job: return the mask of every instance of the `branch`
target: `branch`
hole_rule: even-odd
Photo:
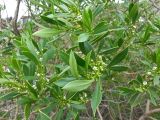
[[[146,108],[146,112],[139,118],[139,120],[143,120],[148,117],[154,113],[156,113],[160,112],[160,108],[155,109],[151,110],[149,110],[150,102],[151,101],[147,100]]]
[[[18,17],[20,5],[21,0],[17,0],[17,4],[14,16],[12,23],[13,29],[14,31],[13,32],[14,34],[19,36],[20,35],[17,24]]]
[[[97,110],[100,120],[103,120],[103,118],[100,112],[99,108],[97,108]]]

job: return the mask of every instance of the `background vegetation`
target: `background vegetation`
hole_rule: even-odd
[[[20,3],[23,1],[17,0],[17,7],[14,18],[5,23],[0,32],[0,81],[1,89],[0,95],[1,109],[0,113],[1,119],[10,119],[19,120],[23,119],[38,120],[125,120],[143,120],[147,119],[160,120],[160,97],[160,44],[159,40],[160,36],[160,12],[159,1],[124,1],[120,3],[108,0],[24,0],[28,8],[29,16],[22,20],[24,24],[17,22]]]

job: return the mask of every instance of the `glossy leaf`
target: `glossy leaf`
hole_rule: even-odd
[[[91,101],[91,105],[93,113],[94,117],[96,112],[96,111],[98,107],[101,102],[102,98],[101,85],[99,82],[97,82],[95,90],[93,93]]]
[[[73,92],[78,92],[86,89],[91,85],[94,80],[76,80],[72,81],[67,84],[63,87],[63,89]]]
[[[104,49],[99,53],[102,54],[106,54],[104,55],[110,54],[117,51],[119,48],[117,47],[112,47],[114,48],[105,49],[104,51]]]
[[[119,71],[119,72],[128,70],[128,67],[127,66],[119,65],[115,65],[109,68],[114,71]]]
[[[31,109],[31,104],[26,104],[25,107],[24,111],[25,115],[25,119],[28,120],[30,115]]]
[[[51,118],[47,115],[41,111],[39,111],[39,120],[51,120]]]
[[[72,51],[70,52],[69,63],[71,72],[73,76],[78,77],[79,75],[77,67],[77,63],[73,52]]]
[[[49,49],[44,53],[43,58],[43,62],[44,64],[48,62],[48,60],[52,59],[55,55],[55,49],[53,47]]]
[[[129,6],[129,15],[132,20],[133,23],[135,23],[138,17],[139,12],[138,11],[138,4],[136,3],[131,3]]]
[[[78,38],[78,42],[84,42],[88,40],[89,38],[89,34],[87,33],[83,33],[81,34],[80,34]]]
[[[59,30],[48,28],[44,28],[46,29],[42,29],[34,33],[33,35],[38,37],[45,38],[49,38],[59,34],[61,31]]]
[[[128,48],[125,49],[116,55],[109,64],[108,67],[110,67],[119,63],[126,57],[128,52]]]
[[[156,76],[158,75],[154,76],[154,81],[153,79],[154,85],[159,85],[160,83],[160,76]]]

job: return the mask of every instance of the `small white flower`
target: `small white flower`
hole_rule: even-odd
[[[36,89],[36,85],[31,86],[35,89]]]
[[[83,100],[83,97],[80,97],[81,100]]]
[[[106,66],[106,63],[102,61],[102,65],[105,66]]]
[[[98,59],[102,60],[102,56],[98,56]]]
[[[66,96],[64,96],[63,99],[66,100]]]
[[[78,15],[80,16],[77,16],[77,20],[81,20],[82,19],[82,15]]]
[[[39,53],[41,52],[37,51],[36,54],[39,55]]]
[[[38,72],[37,74],[38,78],[40,75]]]
[[[42,58],[38,59],[41,61],[44,59]]]
[[[97,70],[99,69],[95,66],[94,65],[93,70],[97,71],[95,70]]]
[[[84,96],[87,97],[87,95],[88,94],[84,93]]]
[[[6,68],[6,72],[10,72],[9,68]]]
[[[153,74],[151,72],[147,72],[148,76],[149,75]]]
[[[46,79],[47,82],[49,82],[49,79]]]
[[[70,105],[71,104],[67,103],[67,106],[70,107]]]
[[[104,69],[101,65],[100,68],[102,72]]]
[[[136,29],[136,26],[134,26],[132,27]]]
[[[143,85],[147,85],[147,81],[143,81]]]
[[[139,20],[141,22],[145,21],[144,20],[144,18],[140,17]]]
[[[153,67],[152,70],[156,70],[157,68],[158,67]]]

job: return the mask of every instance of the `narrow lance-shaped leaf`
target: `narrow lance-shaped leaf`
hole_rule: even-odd
[[[25,111],[24,109],[25,115],[26,120],[28,120],[30,115],[31,108],[31,104],[30,103],[25,105]]]
[[[127,66],[119,65],[115,65],[110,68],[110,69],[114,71],[120,71],[118,72],[125,71],[129,68]]]
[[[49,50],[44,53],[43,58],[43,62],[45,65],[46,62],[54,57],[55,49],[54,48],[50,48]]]
[[[79,75],[77,67],[77,63],[73,52],[71,50],[70,54],[69,63],[71,72],[73,76],[78,77]]]
[[[96,111],[100,103],[101,103],[102,97],[101,85],[99,81],[98,81],[96,85],[95,91],[94,92],[92,96],[91,102],[91,106],[93,111],[93,115],[95,116]]]
[[[119,63],[126,57],[128,52],[128,48],[125,49],[115,56],[111,62],[109,63],[108,67],[110,67]]]
[[[89,34],[87,33],[83,33],[81,34],[80,34],[78,38],[78,42],[84,42],[88,40],[89,36]]]
[[[156,75],[154,78],[153,83],[154,81],[154,85],[159,85],[160,83],[160,76]]]
[[[41,111],[38,112],[40,112],[39,117],[40,115],[39,120],[51,120],[51,118],[47,115]]]
[[[42,29],[38,31],[33,34],[35,36],[45,38],[49,38],[54,36],[60,33],[62,31],[58,30],[49,28],[44,28],[46,29]]]
[[[136,19],[137,21],[138,15],[138,4],[134,3],[131,3],[129,7],[129,16],[132,20],[133,23],[135,23]]]
[[[75,80],[73,81],[72,81],[67,84],[62,88],[64,89],[72,92],[76,92],[81,91],[88,88],[92,83],[94,80]]]

